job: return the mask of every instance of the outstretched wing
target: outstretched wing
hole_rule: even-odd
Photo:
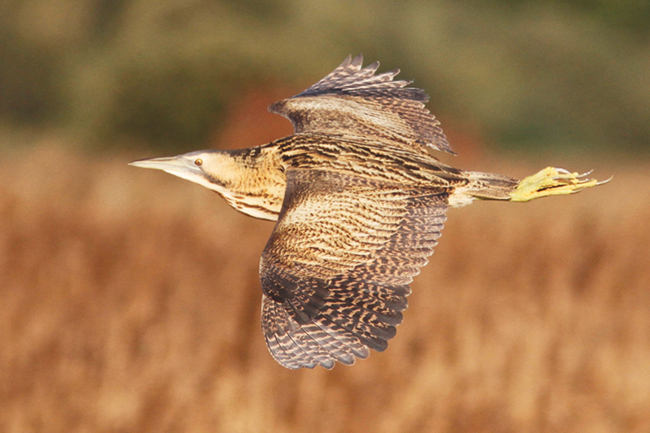
[[[376,62],[361,69],[363,58],[360,54],[353,59],[349,57],[331,73],[317,83],[294,97],[279,101],[269,107],[270,111],[281,115],[291,120],[296,133],[312,133],[344,136],[353,139],[370,137],[375,141],[389,142],[394,145],[406,146],[421,152],[426,152],[426,146],[446,152],[453,153],[437,119],[423,106],[428,100],[428,96],[422,89],[406,87],[411,82],[403,80],[393,81],[399,70],[374,75],[380,63]]]
[[[330,369],[336,361],[351,365],[356,357],[366,358],[370,349],[382,351],[387,347],[387,341],[394,336],[410,293],[409,284],[432,253],[444,223],[448,194],[443,188],[405,188],[399,185],[336,172],[298,169],[287,171],[287,190],[279,219],[262,255],[260,270],[263,292],[262,326],[269,349],[276,360],[286,367],[293,368],[322,366]]]

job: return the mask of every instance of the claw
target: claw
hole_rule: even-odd
[[[595,179],[591,179],[587,177],[592,173],[592,170],[582,174],[559,168],[548,167],[539,172],[520,181],[516,189],[510,195],[512,201],[519,201],[524,202],[543,197],[553,195],[563,195],[575,193],[587,188],[607,183],[611,178],[605,181],[599,182]]]
[[[612,175],[611,177],[603,181],[600,181],[596,183],[596,186],[608,183],[610,181],[614,178],[613,177]]]

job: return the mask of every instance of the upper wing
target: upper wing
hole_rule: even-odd
[[[262,325],[268,346],[275,359],[285,367],[292,368],[322,366],[330,369],[336,361],[351,365],[357,357],[366,358],[370,348],[381,351],[386,348],[388,340],[394,336],[410,293],[409,284],[432,253],[446,218],[447,192],[440,188],[424,190],[420,188],[406,189],[402,186],[363,178],[355,175],[316,170],[289,170],[287,174],[287,190],[280,217],[263,253],[260,268],[263,291]]]
[[[331,73],[317,83],[296,96],[276,102],[269,107],[270,111],[281,115],[292,121],[296,133],[314,133],[349,136],[353,138],[371,137],[376,141],[387,141],[395,145],[405,145],[422,152],[426,152],[426,146],[446,152],[453,153],[437,119],[423,106],[428,100],[428,96],[422,89],[406,87],[411,82],[403,80],[393,81],[399,70],[374,75],[380,63],[376,62],[362,69],[363,56],[359,55],[353,59],[349,57]]]

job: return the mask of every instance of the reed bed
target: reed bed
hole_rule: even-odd
[[[451,212],[439,246],[428,265],[416,279],[405,319],[388,349],[350,367],[293,371],[283,369],[268,354],[259,325],[260,305],[259,256],[274,225],[238,214],[210,191],[163,174],[126,167],[131,156],[84,157],[58,146],[39,146],[0,160],[0,431],[8,432],[388,432],[650,432],[650,166],[616,164],[611,184],[573,196],[540,200],[529,204],[479,203]],[[489,168],[521,176],[540,168],[500,162]]]

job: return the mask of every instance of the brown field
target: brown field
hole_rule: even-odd
[[[528,204],[479,203],[452,212],[435,255],[412,285],[411,306],[388,349],[350,367],[294,371],[284,370],[268,354],[259,325],[261,295],[257,273],[259,256],[273,225],[239,215],[209,191],[164,174],[126,167],[131,156],[90,158],[56,147],[40,147],[0,159],[0,432],[42,432],[650,432],[650,166],[597,163],[599,176],[616,175],[611,184],[573,196],[541,200]],[[471,168],[500,170],[520,177],[544,166],[486,163]],[[567,168],[592,168],[572,163]]]

